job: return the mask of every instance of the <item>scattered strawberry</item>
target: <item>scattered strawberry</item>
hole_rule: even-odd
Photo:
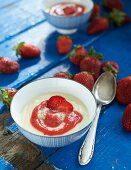
[[[122,118],[122,124],[124,129],[131,132],[131,103],[129,104],[128,105],[125,110]]]
[[[100,16],[100,13],[101,9],[100,5],[96,4],[94,4],[94,6],[90,19],[91,22],[93,20],[99,16]]]
[[[109,25],[109,22],[107,18],[105,17],[98,17],[96,18],[91,22],[87,28],[87,33],[91,35],[94,34],[101,32],[102,32],[108,29]]]
[[[14,95],[16,94],[17,90],[13,88],[5,88],[7,89],[0,88],[1,93],[1,97],[0,95],[2,101],[3,101],[4,104],[8,107],[10,107],[10,104],[12,100]]]
[[[108,71],[112,73],[113,73],[114,76],[118,76],[117,75],[119,71],[119,67],[117,63],[113,61],[106,61],[108,62],[104,62],[102,65],[102,71]]]
[[[75,79],[73,80],[82,84],[90,90],[92,90],[94,83],[94,77],[90,74],[87,72],[83,71],[83,72],[78,73],[74,75],[73,79]]]
[[[111,22],[116,26],[121,26],[126,24],[131,23],[131,17],[127,15],[127,14],[122,11],[118,10],[113,10],[110,14],[109,19],[110,17]]]
[[[23,58],[35,58],[40,56],[41,50],[37,47],[34,45],[28,43],[22,42],[20,42],[17,46],[13,47],[13,50],[17,51],[16,52],[17,57],[19,55]]]
[[[72,51],[69,55],[69,58],[72,63],[76,65],[80,65],[81,60],[87,55],[87,51],[86,50],[83,46],[79,45],[77,45]]]
[[[72,112],[73,111],[73,107],[72,104],[71,104],[67,101],[66,100],[64,97],[58,96],[53,96],[48,100],[47,105],[47,107],[53,110],[55,110],[61,112]]]
[[[71,37],[64,35],[62,35],[58,37],[57,42],[57,49],[59,54],[66,54],[71,50],[73,42],[72,41]]]
[[[122,1],[120,0],[104,0],[103,6],[107,9],[111,11],[114,9],[122,10],[123,8]]]
[[[127,77],[122,79],[117,82],[117,83],[116,98],[119,103],[122,104],[127,104],[131,103],[131,76],[129,76]]]
[[[103,56],[101,53],[95,53],[97,52],[93,49],[95,48],[91,48],[88,53],[87,57],[86,57],[81,61],[80,66],[80,71],[86,71],[92,74],[93,75],[95,80],[98,78],[101,72],[101,66],[102,64],[100,60],[104,57]]]
[[[7,74],[15,73],[19,70],[20,66],[16,61],[14,61],[11,59],[7,57],[0,57],[0,73],[4,73]]]
[[[64,78],[71,79],[72,79],[73,75],[68,72],[59,72],[55,74],[54,77]]]

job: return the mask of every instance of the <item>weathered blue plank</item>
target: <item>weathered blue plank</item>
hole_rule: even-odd
[[[38,25],[40,23],[45,20],[41,10],[41,1],[27,0],[29,1],[23,0],[21,1],[15,1],[9,2],[4,5],[0,5],[0,17],[1,15],[0,24],[0,33],[1,31],[0,38],[0,43],[1,43],[5,40],[9,39],[13,36],[17,35],[17,34],[22,32],[34,26],[34,25]]]

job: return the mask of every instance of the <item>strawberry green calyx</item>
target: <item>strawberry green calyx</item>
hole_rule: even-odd
[[[9,88],[5,89],[4,88],[0,88],[0,92],[1,92],[0,96],[0,100],[9,108],[10,107],[10,103],[11,103],[13,97],[17,91],[17,90],[13,88]]]
[[[117,76],[118,70],[114,67],[113,66],[111,63],[106,63],[108,64],[104,67],[103,68],[104,71],[109,71],[110,72],[115,76]]]
[[[110,14],[109,18],[111,22],[117,26],[121,26],[126,16],[126,14],[122,11],[114,9]]]
[[[71,80],[73,78],[73,74],[72,74],[68,72],[65,73],[70,77]]]
[[[20,55],[21,54],[20,50],[23,46],[25,43],[26,42],[19,42],[21,43],[17,43],[19,44],[15,46],[12,48],[15,52],[16,50],[16,56]]]
[[[87,57],[93,57],[98,59],[101,60],[103,59],[103,54],[101,53],[96,53],[95,49],[93,48],[95,47],[91,47],[87,55]]]
[[[82,59],[83,58],[86,56],[79,51],[78,53],[79,48],[80,49],[84,47],[82,46],[78,44],[79,45],[75,45],[75,47],[69,54],[69,56],[75,57],[79,55]]]

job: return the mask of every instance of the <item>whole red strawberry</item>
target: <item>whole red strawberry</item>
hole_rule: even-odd
[[[55,74],[54,77],[64,78],[71,79],[72,79],[73,75],[68,72],[59,72]]]
[[[79,45],[76,45],[76,46],[69,55],[69,58],[72,63],[76,65],[80,65],[81,60],[87,55],[87,51],[86,50],[83,46]]]
[[[81,61],[80,66],[80,71],[86,71],[90,73],[94,76],[95,80],[98,78],[101,72],[101,66],[102,64],[100,60],[104,57],[103,56],[101,53],[96,53],[96,52],[93,47],[89,50],[87,57],[86,57]]]
[[[116,97],[117,101],[121,104],[127,104],[131,103],[131,76],[127,76],[129,77],[126,77],[118,81],[117,84]]]
[[[71,50],[73,42],[72,41],[71,37],[64,35],[62,35],[58,37],[57,42],[57,49],[59,54],[66,54]]]
[[[130,132],[131,132],[131,103],[129,104],[128,105],[125,110],[122,118],[122,124],[124,129]]]
[[[12,100],[14,95],[16,94],[17,90],[13,88],[9,88],[3,89],[5,88],[0,88],[1,94],[1,99],[6,106],[9,107],[10,107],[10,104]]]
[[[78,73],[74,75],[73,80],[82,84],[90,90],[92,90],[94,85],[94,77],[92,75],[87,72],[83,71],[83,72]]]
[[[105,17],[99,17],[95,18],[88,26],[87,29],[87,33],[91,35],[94,34],[101,32],[102,32],[108,29],[109,25],[109,22],[107,18]]]
[[[0,73],[4,73],[7,74],[15,73],[19,70],[20,66],[16,61],[14,61],[11,59],[7,57],[0,57]]]
[[[111,22],[116,26],[121,26],[126,24],[131,23],[131,17],[126,14],[125,12],[118,10],[113,10],[110,14],[109,19],[110,17]]]
[[[122,1],[120,0],[104,0],[103,6],[107,9],[111,11],[111,10],[115,9],[122,10],[123,8]]]
[[[61,112],[65,112],[69,113],[73,111],[73,107],[72,104],[67,101],[64,97],[60,96],[53,96],[48,100],[47,105],[47,107],[53,110]]]
[[[102,71],[107,71],[111,72],[114,76],[118,76],[117,75],[119,71],[119,66],[116,62],[112,61],[105,61],[107,62],[103,62],[102,65]]]
[[[93,20],[99,16],[100,16],[100,13],[101,9],[100,5],[96,4],[94,4],[94,6],[90,19],[91,22]]]
[[[37,47],[35,45],[23,42],[20,42],[17,46],[13,47],[13,50],[17,51],[16,52],[17,57],[19,55],[23,58],[27,58],[27,59],[39,57],[41,52],[41,50]]]

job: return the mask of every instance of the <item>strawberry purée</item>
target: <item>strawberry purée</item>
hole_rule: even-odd
[[[83,14],[84,14],[85,10],[85,6],[80,4],[75,3],[71,3],[61,2],[63,3],[59,3],[51,7],[50,11],[48,12],[53,15],[64,16],[79,16]]]
[[[32,126],[46,135],[52,136],[55,135],[61,135],[65,133],[74,128],[77,124],[81,122],[83,118],[81,114],[78,112],[74,110],[74,111],[70,113],[63,112],[61,113],[65,116],[64,117],[62,120],[58,115],[59,112],[55,111],[56,110],[52,110],[48,108],[47,107],[47,101],[43,101],[45,102],[41,102],[38,106],[37,105],[34,109],[32,113],[32,115],[30,119],[30,124],[31,122]],[[38,113],[38,112],[42,110],[47,110],[46,112],[46,116],[43,118],[39,118]]]

